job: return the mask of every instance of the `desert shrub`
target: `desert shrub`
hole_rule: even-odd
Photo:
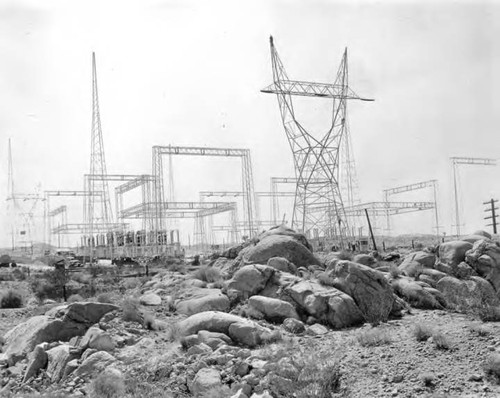
[[[92,276],[84,271],[80,271],[82,272],[72,272],[71,275],[71,279],[79,283],[84,284],[89,284],[92,278]]]
[[[23,302],[21,295],[17,293],[12,290],[10,290],[4,295],[3,295],[0,301],[0,308],[18,308],[22,307],[22,300]]]
[[[97,296],[97,301],[100,303],[107,303],[112,304],[114,301],[111,293],[102,293]]]
[[[270,332],[264,332],[261,336],[261,343],[264,344],[270,344],[275,343],[280,341],[284,338],[279,330],[274,330]]]
[[[125,321],[130,321],[142,323],[143,319],[142,310],[141,312],[140,305],[138,299],[134,298],[127,298],[123,300],[121,308],[122,308],[122,319]]]
[[[500,355],[496,353],[489,355],[483,365],[483,370],[488,378],[492,380],[494,382],[498,384],[500,384]]]
[[[43,278],[33,278],[30,282],[30,286],[33,293],[37,299],[41,302],[47,298],[51,298],[51,299],[60,297],[54,284],[50,282]]]
[[[20,268],[17,268],[12,271],[12,274],[16,280],[24,281],[27,277],[25,270]]]
[[[352,261],[353,257],[353,255],[351,252],[344,250],[343,250],[339,252],[338,256],[337,256],[339,260],[345,260]]]
[[[334,279],[329,276],[328,273],[324,272],[322,272],[317,275],[317,279],[320,284],[324,286],[333,286],[334,284]]]
[[[205,265],[205,266],[200,267],[194,274],[195,278],[209,283],[221,281],[222,279],[221,273],[219,269]]]
[[[437,349],[445,350],[449,350],[451,347],[451,343],[448,337],[442,333],[440,332],[434,332],[432,336],[433,341],[434,345]]]
[[[489,335],[492,333],[491,332],[488,328],[483,325],[471,325],[469,329],[470,332],[478,336],[484,337]]]
[[[0,276],[0,281],[14,281],[15,279],[14,275],[9,272],[10,273],[1,273]]]
[[[431,373],[423,373],[420,377],[420,379],[424,385],[424,386],[429,387],[433,386],[433,385],[435,381],[435,376]]]
[[[322,354],[312,353],[305,348],[287,342],[274,346],[270,346],[267,357],[270,368],[268,375],[268,385],[272,396],[279,398],[287,398],[293,396],[299,398],[327,398],[340,391],[341,381],[341,374],[339,361],[328,354]]]
[[[388,331],[383,329],[377,328],[373,328],[368,330],[358,332],[356,336],[358,343],[362,346],[377,346],[391,343],[392,339]]]
[[[94,380],[91,385],[91,390],[92,392],[91,397],[100,398],[122,398],[125,394],[125,382],[121,376],[110,373],[103,373],[98,376]]]
[[[500,309],[498,306],[494,306],[485,304],[481,305],[471,306],[467,312],[484,322],[500,322]]]
[[[154,315],[150,312],[145,312],[143,316],[143,324],[146,329],[151,330],[155,330],[155,319]]]
[[[70,296],[67,301],[68,303],[79,302],[84,301],[84,298],[80,295],[78,294],[74,294]]]
[[[425,324],[417,323],[419,324],[414,324],[412,331],[413,335],[417,341],[425,341],[430,338],[433,334],[433,329],[429,326]]]
[[[389,273],[391,277],[391,278],[396,279],[400,278],[402,274],[402,271],[394,264],[392,264],[389,269]]]
[[[142,285],[140,278],[126,278],[128,279],[124,279],[121,283],[124,288],[128,290],[130,289],[134,289]]]

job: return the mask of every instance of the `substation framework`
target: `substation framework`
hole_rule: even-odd
[[[388,199],[392,196],[408,192],[430,188],[432,192],[433,196],[433,205],[435,221],[435,226],[436,234],[439,238],[439,219],[437,201],[437,196],[438,184],[437,180],[434,179],[410,184],[387,189],[383,190],[384,200],[386,203],[390,203]],[[386,228],[389,233],[391,229],[391,214],[389,210],[386,215]],[[428,206],[421,209],[420,202],[415,202],[415,207],[416,211],[423,210],[429,210]]]
[[[456,236],[459,237],[461,236],[460,212],[459,199],[460,195],[458,185],[459,176],[458,175],[458,165],[472,165],[493,166],[497,166],[497,160],[489,158],[462,157],[450,157],[452,167],[453,177],[454,202],[455,212],[455,220]]]
[[[297,178],[295,200],[292,219],[292,227],[309,235],[311,231],[321,231],[325,236],[333,226],[338,225],[340,233],[346,235],[340,238],[346,238],[351,235],[341,191],[340,176],[341,156],[350,156],[345,152],[344,140],[348,141],[349,133],[347,118],[347,101],[352,100],[373,101],[359,96],[349,87],[348,77],[347,49],[345,50],[334,84],[290,80],[280,59],[271,36],[270,42],[273,83],[261,91],[265,93],[276,94],[285,131],[293,154],[296,178]],[[291,96],[301,96],[333,99],[333,107],[331,125],[325,134],[318,138],[306,130],[296,118]],[[352,162],[347,160],[345,169],[348,174],[351,170]],[[349,190],[353,187],[353,178],[348,178],[351,182]],[[349,195],[352,199],[355,195]]]
[[[170,146],[153,146],[153,192],[152,217],[151,221],[156,230],[164,228],[166,223],[165,211],[166,205],[168,209],[169,202],[165,200],[166,192],[164,180],[163,163],[163,156],[191,156],[214,157],[236,157],[241,159],[242,165],[242,191],[244,192],[243,201],[243,210],[245,225],[244,232],[248,237],[252,237],[258,232],[258,213],[257,215],[252,165],[250,153],[250,149],[220,148],[190,147]],[[198,217],[203,217],[207,215],[204,209],[200,209]],[[232,207],[229,211],[233,211]]]

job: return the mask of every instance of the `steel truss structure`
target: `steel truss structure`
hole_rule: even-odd
[[[265,93],[276,94],[284,127],[294,158],[295,172],[297,180],[295,201],[292,219],[292,227],[309,235],[311,231],[321,230],[323,234],[333,226],[338,226],[340,234],[346,237],[351,235],[340,187],[340,173],[339,173],[341,149],[348,133],[347,114],[347,100],[373,101],[359,96],[348,86],[348,75],[347,49],[345,50],[334,83],[330,84],[290,80],[280,59],[271,36],[270,42],[273,83],[261,91]],[[326,133],[319,137],[310,133],[297,121],[292,101],[292,96],[302,96],[333,99],[333,107],[331,124]]]
[[[171,156],[195,156],[218,157],[236,157],[241,158],[242,164],[242,190],[245,194],[243,198],[245,226],[245,233],[249,236],[254,236],[258,230],[258,216],[256,205],[250,149],[220,148],[188,147],[171,146],[154,146],[152,155],[153,165],[153,202],[148,210],[152,210],[151,216],[151,220],[155,230],[161,230],[165,228],[167,216],[173,218],[170,212],[165,211],[169,205],[174,205],[181,202],[170,203],[165,200],[166,196],[162,158],[166,155]],[[206,211],[200,211],[197,217],[202,217],[206,215]]]
[[[459,193],[458,182],[459,178],[458,173],[458,165],[471,165],[494,166],[498,165],[496,159],[486,158],[460,157],[450,157],[451,165],[452,165],[454,193],[455,220],[456,234],[457,238],[461,236],[461,231],[459,201]]]
[[[425,189],[426,188],[431,188],[433,195],[433,206],[435,218],[435,223],[436,235],[439,236],[439,221],[437,201],[437,194],[438,184],[437,180],[433,179],[434,180],[429,180],[406,185],[396,187],[383,190],[384,197],[384,201],[389,204],[389,197],[407,192]],[[391,213],[388,211],[386,215],[386,221],[387,231],[389,232],[391,228]],[[416,204],[416,208],[419,208],[418,204]],[[424,208],[423,210],[428,210],[428,208]]]

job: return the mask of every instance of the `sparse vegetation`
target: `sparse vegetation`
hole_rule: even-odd
[[[491,331],[484,325],[471,325],[469,329],[471,333],[481,337],[489,336],[491,333]]]
[[[143,323],[143,317],[138,299],[134,298],[125,298],[122,303],[122,320]]]
[[[12,290],[10,290],[4,295],[3,295],[0,301],[0,308],[10,308],[10,309],[23,307],[22,306],[23,302],[21,295],[17,293]]]
[[[435,377],[433,374],[429,373],[423,373],[420,377],[421,380],[425,387],[430,387],[434,386],[435,381]]]
[[[111,304],[114,302],[112,294],[108,293],[102,293],[97,296],[97,301],[101,303],[107,303]]]
[[[412,331],[413,335],[417,341],[425,341],[429,339],[433,334],[433,329],[428,325],[419,323],[414,325]]]
[[[92,383],[91,386],[91,398],[122,398],[125,394],[125,383],[122,377],[110,372],[100,374]]]
[[[396,279],[401,277],[402,273],[403,272],[399,269],[397,265],[393,264],[392,264],[389,269],[389,273],[391,277],[391,278]]]
[[[487,377],[492,381],[500,385],[500,354],[496,353],[492,353],[494,354],[489,355],[483,365],[483,369]]]
[[[432,336],[433,341],[434,345],[437,349],[446,350],[452,349],[451,348],[451,343],[448,337],[442,333],[440,332],[434,332]]]
[[[372,328],[368,330],[360,331],[356,334],[356,339],[361,346],[377,346],[391,343],[392,339],[388,331],[380,328]]]

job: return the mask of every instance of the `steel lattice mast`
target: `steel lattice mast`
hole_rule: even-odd
[[[113,218],[109,193],[108,181],[105,179],[90,178],[85,180],[85,191],[90,193],[84,197],[87,202],[85,207],[86,213],[84,217],[88,226],[88,234],[92,235],[94,231],[99,230],[100,225],[111,225]],[[107,172],[100,115],[95,57],[95,53],[92,53],[92,116],[91,141],[90,176],[102,175],[106,175]],[[94,195],[95,192],[102,192],[102,195]]]
[[[339,236],[344,237],[351,235],[342,197],[340,183],[340,161],[341,149],[344,145],[343,141],[346,137],[347,121],[347,100],[354,99],[368,101],[372,100],[359,97],[354,91],[349,88],[348,79],[347,48],[344,52],[336,77],[334,84],[329,84],[290,80],[280,59],[271,36],[270,41],[273,76],[273,84],[260,91],[267,93],[273,93],[277,95],[280,110],[283,124],[293,155],[297,181],[294,207],[292,221],[292,227],[308,234],[316,229],[327,235],[338,226]],[[333,99],[332,120],[329,129],[321,137],[317,137],[307,131],[296,119],[292,99],[293,95]]]

